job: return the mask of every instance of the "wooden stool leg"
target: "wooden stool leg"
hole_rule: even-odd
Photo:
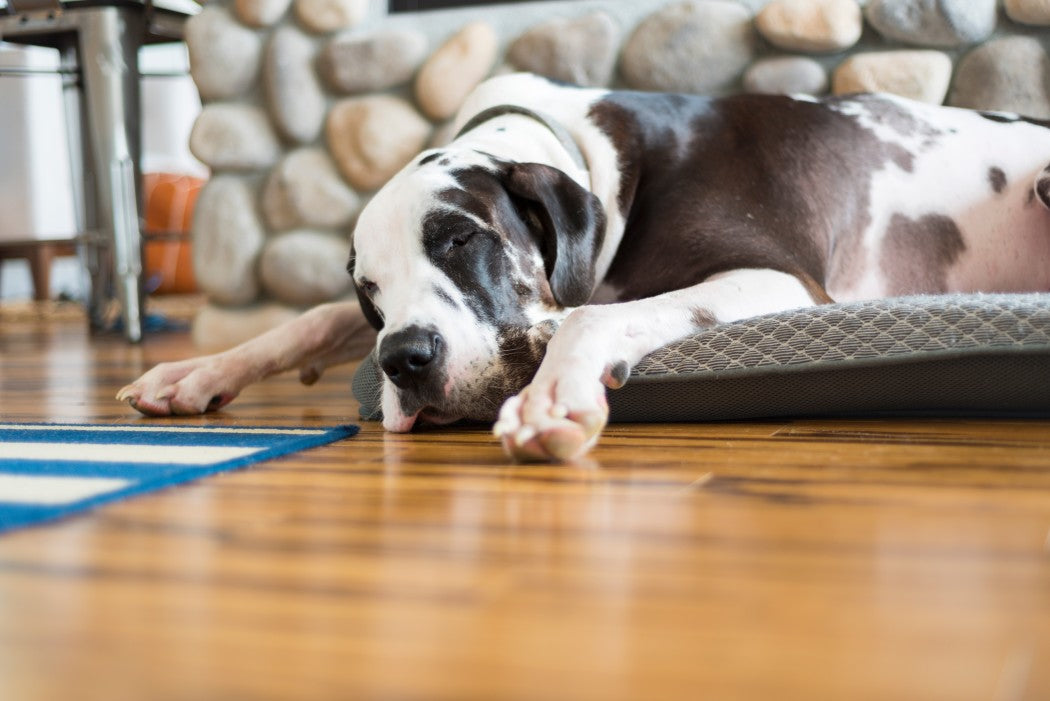
[[[30,266],[34,292],[34,301],[47,301],[50,296],[50,271],[55,252],[54,246],[50,244],[41,244],[30,249],[27,256]]]

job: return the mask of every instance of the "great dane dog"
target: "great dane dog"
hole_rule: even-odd
[[[297,367],[304,383],[314,382],[326,366],[364,356],[378,340],[378,361],[384,373],[383,424],[390,431],[407,432],[419,421],[442,424],[462,419],[491,421],[507,452],[521,459],[571,459],[592,447],[607,420],[606,388],[622,386],[635,362],[662,345],[717,323],[822,303],[919,293],[1050,290],[1050,124],[1015,115],[936,107],[887,96],[804,97],[743,95],[717,98],[576,88],[522,73],[488,80],[471,94],[458,117],[459,135],[447,146],[423,152],[387,183],[364,208],[356,224],[349,268],[360,301],[324,305],[229,352],[157,366],[117,395],[149,415],[198,413],[224,406],[248,383]]]

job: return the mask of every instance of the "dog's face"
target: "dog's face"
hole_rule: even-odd
[[[363,210],[356,226],[350,268],[364,313],[378,330],[378,361],[386,377],[383,394],[384,426],[393,431],[409,430],[418,418],[434,423],[445,423],[459,419],[494,420],[503,401],[525,386],[536,370],[548,340],[568,309],[586,303],[595,285],[595,262],[604,234],[604,216],[598,199],[560,170],[536,163],[513,163],[454,145],[446,149],[425,152],[386,184]]]

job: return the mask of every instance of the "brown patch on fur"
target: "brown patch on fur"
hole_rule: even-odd
[[[717,320],[713,314],[709,310],[702,308],[695,308],[692,313],[692,319],[695,326],[699,329],[704,329],[709,328],[717,324]]]
[[[818,282],[809,275],[803,273],[796,276],[803,285],[813,302],[819,305],[834,303],[835,300],[829,295],[823,285]]]
[[[894,214],[889,223],[884,239],[880,263],[883,271],[889,281],[889,292],[894,295],[922,293],[941,293],[947,291],[947,272],[966,248],[961,232],[955,222],[949,216],[929,214],[917,219],[910,219],[900,214]]]
[[[589,116],[617,148],[620,170],[619,206],[627,217],[625,233],[604,281],[620,291],[620,300],[640,299],[691,286],[717,273],[743,268],[769,268],[825,282],[828,270],[850,280],[864,264],[858,254],[861,236],[870,223],[869,202],[872,176],[889,162],[906,171],[913,167],[913,154],[896,143],[884,141],[858,118],[834,109],[852,98],[828,98],[823,104],[777,96],[740,95],[714,99],[696,96],[614,92],[592,105]],[[866,98],[864,107],[876,111],[883,107],[893,128],[934,140],[938,132],[882,98]]]
[[[459,209],[472,215],[489,225],[495,227],[496,223],[493,211],[496,205],[496,199],[491,182],[492,178],[486,178],[484,172],[479,169],[478,173],[470,173],[472,177],[463,189],[449,188],[436,193],[437,199],[449,205],[453,208]],[[468,176],[463,170],[455,174],[466,180]]]
[[[534,334],[530,334],[527,329],[512,327],[502,329],[498,336],[499,356],[501,363],[501,371],[498,378],[490,378],[483,389],[482,403],[493,409],[493,414],[497,415],[500,407],[506,399],[521,391],[531,380],[544,355],[547,343],[557,327],[551,323],[550,328],[539,330]]]
[[[903,136],[920,136],[929,142],[936,139],[944,134],[943,130],[921,119],[915,114],[903,108],[897,103],[874,94],[858,94],[847,98],[853,102],[863,104],[869,107],[869,115],[876,123],[887,126]]]
[[[995,193],[999,194],[1003,192],[1007,184],[1007,179],[1003,170],[997,167],[991,167],[988,171],[988,178],[991,186]]]

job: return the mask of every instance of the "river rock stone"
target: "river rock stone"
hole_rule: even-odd
[[[615,66],[617,45],[619,36],[618,27],[609,15],[599,11],[573,19],[556,18],[530,28],[509,46],[506,58],[519,69],[578,85],[591,86],[603,86],[609,83]]]
[[[920,45],[938,47],[954,47],[979,42],[989,38],[995,27],[997,18],[996,0],[869,0],[865,10],[865,15],[871,25],[881,34],[888,39]]]
[[[267,103],[274,122],[283,135],[296,143],[309,143],[316,139],[323,123],[326,106],[325,96],[313,69],[314,47],[312,41],[292,26],[286,25],[280,27],[273,33],[266,51],[263,74]]]
[[[743,82],[745,88],[748,92],[779,94],[799,94],[820,95],[827,91],[828,83],[827,73],[819,63],[811,59],[802,57],[777,57],[759,60],[751,66],[744,75]]]
[[[296,15],[302,25],[309,30],[315,33],[328,33],[342,30],[358,25],[368,14],[368,0],[295,0],[295,7]]]
[[[277,300],[293,305],[308,306],[331,300],[350,291],[351,280],[346,268],[350,249],[349,239],[315,231],[299,230],[273,237],[265,246],[261,255],[259,269],[261,282],[266,291]]]
[[[277,158],[280,151],[278,140],[265,113],[257,107],[233,103],[212,103],[204,106],[193,126],[190,137],[190,149],[194,156],[211,168],[239,170],[256,169],[271,165]]]
[[[195,317],[192,325],[191,336],[195,346],[203,352],[214,352],[229,349],[297,317],[301,313],[299,309],[275,303],[262,303],[236,307],[226,307],[208,303],[202,306]]]
[[[349,94],[384,90],[409,82],[425,57],[427,49],[427,39],[421,32],[402,29],[375,32],[367,36],[338,37],[329,42],[320,53],[318,60],[318,70],[329,87],[336,91]]]
[[[754,36],[750,15],[745,8],[735,3],[718,0],[692,0],[688,2],[665,6],[642,21],[629,38],[621,54],[621,71],[628,84],[635,89],[677,92],[705,93],[725,89],[737,79],[751,61],[754,53]]]
[[[462,104],[467,94],[487,76],[494,66],[497,56],[498,40],[495,30],[486,22],[476,21],[467,24],[435,51],[424,63],[417,76],[415,86],[416,100],[426,115],[435,121],[451,118]]]
[[[264,234],[256,213],[254,199],[248,186],[241,178],[229,175],[220,175],[212,178],[202,189],[195,206],[192,230],[194,272],[199,286],[211,300],[220,304],[237,305],[249,303],[257,297],[259,291],[255,271],[256,261],[263,246]]]
[[[262,210],[267,223],[272,230],[282,230],[303,227],[339,228],[349,225],[360,208],[360,197],[344,183],[330,157],[323,149],[310,148],[292,151],[273,168],[264,186],[262,198]]]
[[[456,137],[455,123],[452,119],[434,128],[425,148],[439,148],[447,145]]]
[[[1016,22],[1029,25],[1046,26],[1050,25],[1050,0],[1004,0],[1004,7],[1009,18]]]
[[[833,93],[837,95],[859,92],[886,92],[933,104],[941,104],[948,90],[952,69],[951,59],[943,52],[928,50],[902,50],[880,52],[858,53],[845,60],[835,71],[833,77]]]
[[[190,73],[203,100],[218,100],[236,97],[245,93],[254,82],[258,71],[261,48],[261,40],[255,32],[239,24],[225,8],[209,5],[186,21],[184,29],[190,62]]]
[[[862,13],[856,0],[773,0],[756,15],[756,28],[769,42],[781,48],[794,51],[828,52],[841,51],[854,45],[860,38],[862,31]]]
[[[1050,119],[1050,59],[1039,41],[1033,37],[1013,36],[990,41],[968,53],[959,63],[949,102],[955,106],[984,110],[1017,112],[1027,116],[1043,119]]]
[[[241,22],[249,26],[262,28],[272,25],[284,15],[290,4],[290,0],[235,0],[234,5],[235,14]]]
[[[430,124],[408,103],[402,99],[386,95],[375,95],[358,98],[347,98],[336,103],[329,112],[326,127],[327,142],[341,173],[354,188],[367,191],[377,189],[405,165],[423,148],[430,133]]]

